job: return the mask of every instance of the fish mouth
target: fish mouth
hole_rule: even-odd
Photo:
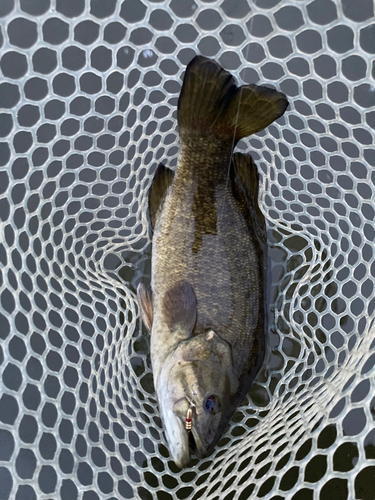
[[[206,456],[206,452],[203,447],[202,444],[200,437],[197,431],[193,426],[190,433],[189,434],[189,448],[192,453],[198,458],[200,459]]]
[[[172,458],[176,464],[180,469],[187,467],[190,462],[191,458],[191,452],[189,442],[189,437],[181,419],[177,419],[175,428],[167,430],[167,435],[169,434],[167,441],[168,441],[171,454]]]
[[[173,459],[178,467],[186,467],[190,462],[193,455],[199,459],[201,459],[207,455],[207,451],[202,441],[195,421],[196,417],[195,410],[193,410],[192,426],[190,430],[186,430],[186,417],[189,407],[189,403],[186,398],[182,398],[173,403],[173,417],[165,415],[165,422],[169,422],[165,426],[167,431],[168,441]]]
[[[199,454],[197,447],[193,431],[192,431],[190,432],[189,433],[189,449],[192,453],[197,454],[197,451]]]

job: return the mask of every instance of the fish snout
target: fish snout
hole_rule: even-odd
[[[180,417],[174,414],[165,425],[166,431],[166,435],[172,457],[178,467],[183,468],[189,465],[190,459],[190,453],[188,435],[184,423]]]
[[[193,452],[198,458],[204,458],[207,454],[207,448],[202,442],[197,426],[197,420],[199,416],[196,411],[196,408],[191,406],[187,398],[183,398],[175,402],[173,410],[176,415],[181,421],[185,427],[185,431],[187,436],[188,436],[189,450]],[[190,429],[188,431],[187,421],[189,416],[191,416],[191,420],[189,424]],[[210,442],[212,442],[215,436],[213,436]],[[189,409],[192,411],[188,413]]]
[[[163,404],[161,410],[165,431],[166,438],[169,446],[171,457],[178,467],[183,468],[188,466],[190,462],[190,454],[188,434],[187,430],[185,428],[185,421],[175,411],[173,401],[169,400]]]

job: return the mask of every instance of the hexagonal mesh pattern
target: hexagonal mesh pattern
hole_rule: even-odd
[[[375,487],[375,392],[374,291],[374,150],[375,106],[374,77],[375,30],[373,0],[311,1],[280,0],[166,1],[117,0],[1,0],[0,165],[1,262],[0,369],[2,381],[0,404],[0,481],[3,499],[199,499],[365,499]],[[146,193],[159,160],[174,168],[177,158],[176,105],[185,66],[197,52],[216,59],[241,82],[270,83],[288,94],[291,105],[284,118],[238,146],[252,153],[262,175],[261,206],[267,219],[270,254],[270,311],[267,360],[246,400],[242,403],[212,456],[181,472],[169,458],[152,383],[148,338],[141,328],[134,292],[139,281],[150,276],[150,243]]]

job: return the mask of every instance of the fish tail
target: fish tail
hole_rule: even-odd
[[[196,56],[187,66],[178,104],[178,122],[182,143],[189,135],[205,137],[213,136],[224,141],[232,141],[236,142],[242,138],[260,131],[284,114],[288,105],[285,94],[263,86],[249,85],[237,87],[234,79],[231,74],[222,68],[214,61],[202,56]]]

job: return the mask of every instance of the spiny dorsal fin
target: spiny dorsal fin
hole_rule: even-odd
[[[141,312],[141,316],[144,323],[149,333],[151,333],[153,317],[152,292],[147,286],[142,283],[140,283],[137,288],[137,295]]]
[[[259,175],[256,165],[251,156],[240,153],[235,153],[232,159],[233,171],[233,175],[235,183],[235,189],[239,190],[244,196],[251,211],[253,226],[254,229],[260,242],[264,244],[266,241],[266,228],[264,216],[259,207],[258,201],[259,189]]]
[[[167,168],[163,164],[159,164],[155,172],[149,192],[149,208],[151,223],[154,229],[158,215],[162,208],[168,190],[173,180],[174,175],[173,171]]]
[[[197,310],[196,298],[193,288],[189,283],[183,281],[178,283],[167,292],[166,293],[164,299],[164,312],[166,323],[172,332],[178,328],[185,332],[187,336],[190,336],[194,328],[196,320]]]

